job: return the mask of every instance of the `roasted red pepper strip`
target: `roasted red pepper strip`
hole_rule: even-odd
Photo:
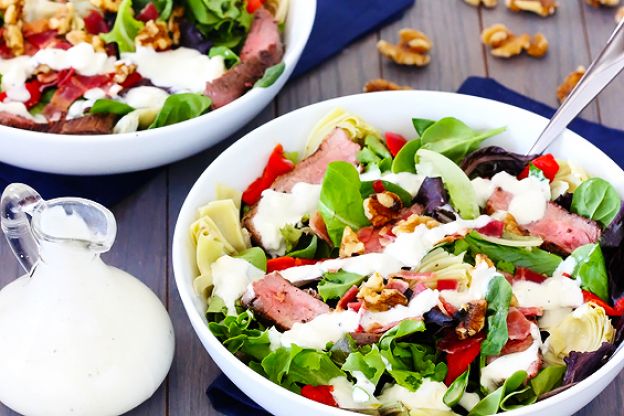
[[[393,157],[396,156],[401,149],[408,141],[402,136],[396,133],[388,132],[385,133],[386,145]]]
[[[451,279],[441,279],[437,281],[437,289],[440,290],[453,290],[457,289],[458,285],[458,284],[457,280]]]
[[[275,271],[283,270],[288,268],[300,266],[314,264],[319,260],[312,259],[296,258],[294,257],[284,256],[267,260],[267,273]]]
[[[545,154],[545,155],[538,157],[529,163],[532,164],[543,172],[545,177],[551,182],[553,181],[559,169],[559,166],[552,154]],[[529,176],[529,164],[524,169],[518,176],[519,179],[523,179]]]
[[[502,237],[504,229],[504,223],[501,221],[493,220],[483,227],[475,230],[484,235],[495,237]]]
[[[30,97],[28,101],[23,102],[27,109],[29,109],[36,105],[41,100],[42,85],[37,79],[25,83],[25,87],[29,93]],[[2,92],[0,95],[0,102],[3,102],[7,96],[6,92]]]
[[[545,281],[547,277],[541,274],[535,272],[527,268],[521,267],[517,267],[514,276],[513,280],[524,280],[531,281],[537,283],[541,283]]]
[[[616,301],[614,306],[611,306],[597,296],[592,293],[585,290],[582,290],[584,302],[591,302],[603,307],[608,316],[614,317],[618,317],[624,315],[624,296]]]
[[[446,358],[448,370],[444,383],[448,386],[458,377],[465,372],[480,353],[481,348],[481,344],[484,338],[484,334],[482,332],[473,337],[463,340],[459,340],[454,332],[450,332],[447,336],[440,340],[438,344],[438,348],[446,352],[447,356]]]
[[[329,406],[338,407],[338,405],[334,398],[332,394],[333,386],[329,385],[311,386],[313,385],[306,385],[301,388],[301,395],[309,399]]]
[[[249,13],[253,13],[258,9],[264,4],[265,0],[248,0],[247,3],[247,12]]]
[[[385,191],[385,187],[382,181],[380,180],[375,180],[372,185],[373,189],[376,193],[380,193]]]
[[[261,176],[251,183],[247,189],[243,192],[242,201],[249,205],[253,205],[260,200],[261,194],[264,190],[268,189],[277,177],[294,169],[294,163],[285,157],[282,145],[278,144],[272,152]]]
[[[143,77],[137,72],[132,72],[134,73],[129,74],[126,78],[120,85],[124,88],[130,88],[136,86],[142,81]]]

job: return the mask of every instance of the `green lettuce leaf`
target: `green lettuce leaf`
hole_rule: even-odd
[[[381,377],[384,373],[386,369],[382,356],[378,348],[374,345],[368,353],[364,354],[361,352],[354,352],[349,355],[341,368],[344,371],[352,373],[356,371],[363,373],[366,378],[374,384],[377,385]]]
[[[322,299],[325,301],[342,297],[352,286],[359,286],[361,282],[365,279],[365,276],[340,270],[336,272],[328,272],[324,274],[322,279],[318,284],[318,292]]]
[[[259,80],[254,83],[254,88],[267,88],[274,84],[280,76],[281,76],[285,69],[285,62],[281,62],[266,69],[264,74]]]
[[[489,416],[497,413],[503,400],[510,394],[514,392],[522,386],[527,377],[527,372],[522,370],[514,373],[505,381],[503,385],[493,392],[489,394],[478,403],[468,414],[470,416]]]
[[[577,261],[573,272],[572,277],[581,281],[581,287],[606,301],[609,299],[608,278],[604,257],[600,245],[596,243],[594,244],[587,244],[577,248],[570,255]]]
[[[609,183],[603,179],[599,178],[591,178],[582,182],[574,192],[571,207],[571,211],[600,223],[605,227],[611,223],[619,211],[621,206],[621,200],[615,188]]]
[[[188,93],[172,94],[166,99],[155,120],[149,127],[150,129],[155,128],[162,127],[200,116],[208,110],[212,103],[211,99],[201,94]]]
[[[303,234],[302,230],[297,228],[291,224],[288,224],[280,229],[280,233],[285,241],[286,248],[286,252],[292,251],[297,245],[299,241]]]
[[[369,222],[364,213],[363,200],[360,191],[360,182],[359,175],[354,166],[346,162],[338,161],[329,164],[324,176],[321,189],[319,204],[319,211],[326,225],[328,234],[335,246],[339,246],[343,235],[344,228],[348,226],[355,231],[369,224]]]
[[[194,19],[198,28],[209,40],[213,41],[216,46],[224,46],[233,49],[240,45],[245,38],[254,18],[246,9],[246,1],[240,0],[187,0],[187,8]]]
[[[422,136],[426,129],[428,128],[435,123],[435,120],[416,118],[412,118],[412,123],[416,131],[419,136]]]
[[[443,401],[447,406],[452,407],[458,404],[465,392],[467,387],[470,373],[470,368],[463,373],[451,383],[443,397]]]
[[[265,272],[266,272],[267,268],[267,260],[265,252],[261,248],[257,247],[252,247],[239,253],[232,257],[240,258],[247,261],[255,267]]]
[[[490,356],[498,355],[508,340],[507,316],[512,295],[512,288],[509,282],[501,274],[493,278],[489,283],[486,295],[487,307],[487,320],[488,324],[487,331],[487,336],[481,346],[481,352],[483,355]]]
[[[456,163],[458,163],[468,154],[478,148],[482,141],[505,130],[505,128],[499,128],[481,132],[475,131],[458,119],[451,117],[445,117],[428,126],[421,134],[422,148],[434,151],[442,154]]]
[[[110,32],[99,35],[105,43],[117,43],[120,53],[135,51],[135,39],[140,30],[144,27],[144,23],[135,19],[134,18],[134,12],[132,6],[132,0],[122,0],[119,6],[116,18],[112,29]]]
[[[239,56],[234,53],[231,49],[225,46],[215,46],[210,49],[208,54],[210,58],[218,56],[222,56],[227,68],[231,68],[232,67],[240,62]]]
[[[92,114],[115,114],[120,116],[124,116],[134,110],[134,108],[122,102],[114,100],[108,99],[97,99],[89,111]]]
[[[286,253],[287,256],[301,258],[311,259],[315,258],[318,246],[318,238],[316,235],[312,235],[310,238],[308,234],[309,243],[304,247]],[[303,241],[307,240],[306,235],[301,239],[299,239],[298,244],[300,245]]]
[[[400,150],[395,157],[392,163],[391,170],[394,173],[405,172],[416,173],[416,166],[415,159],[416,153],[422,144],[420,139],[415,139],[407,142]]]
[[[221,322],[209,322],[208,326],[210,330],[223,344],[229,351],[245,361],[250,359],[261,360],[270,353],[270,339],[267,331],[262,329],[256,321],[252,312],[247,310],[236,316],[226,316]]]

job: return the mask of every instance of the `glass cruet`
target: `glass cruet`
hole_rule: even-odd
[[[23,184],[12,184],[5,189],[0,200],[0,226],[14,254],[27,273],[0,290],[0,401],[17,412],[30,416],[81,415],[119,415],[133,408],[151,396],[165,378],[172,362],[174,347],[174,334],[170,319],[160,299],[146,286],[128,273],[105,264],[99,256],[112,247],[116,233],[116,223],[113,214],[101,204],[81,198],[57,198],[46,201],[32,188]]]

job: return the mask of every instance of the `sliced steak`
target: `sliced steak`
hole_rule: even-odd
[[[311,184],[320,184],[330,163],[337,161],[343,161],[354,164],[356,163],[356,155],[360,148],[358,144],[352,141],[344,130],[340,128],[336,128],[325,138],[319,147],[315,152],[298,163],[293,170],[278,177],[274,182],[272,187],[275,191],[284,192],[290,192],[294,185],[299,182],[303,182]]]
[[[241,62],[221,76],[206,85],[205,94],[212,99],[212,108],[215,109],[223,106],[233,101],[244,94],[256,81],[262,77],[266,69],[281,62],[283,54],[283,46],[281,41],[278,27],[271,14],[263,7],[254,13],[254,21],[249,32],[241,53]]]
[[[83,135],[94,134],[92,135],[104,134],[108,134],[112,133],[117,117],[115,114],[93,114],[67,120],[63,120],[53,124],[49,131],[52,133],[64,134]]]
[[[548,244],[565,253],[570,253],[575,249],[583,245],[599,241],[601,235],[601,231],[598,225],[593,221],[578,215],[571,213],[560,206],[549,201],[543,218],[528,224],[520,225],[521,228],[530,234],[541,238]],[[487,203],[487,211],[492,212],[507,209],[512,195],[498,188],[492,195]]]
[[[253,298],[250,298],[251,293],[246,294],[243,298],[243,304],[254,311],[261,320],[274,324],[280,331],[288,330],[297,322],[305,323],[310,321],[319,315],[329,312],[329,306],[302,290],[294,286],[286,280],[277,271],[267,275],[262,279],[253,282]]]
[[[24,117],[10,113],[6,112],[0,112],[0,124],[5,126],[23,129],[28,130],[46,132],[49,128],[49,123],[38,123],[34,121]]]
[[[368,332],[351,332],[350,335],[358,346],[368,345],[377,343],[381,338],[383,334],[382,333]]]
[[[507,322],[508,334],[509,340],[521,340],[531,336],[531,323],[520,310],[512,306],[509,310],[507,317]]]

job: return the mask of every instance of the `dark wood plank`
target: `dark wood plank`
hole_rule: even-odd
[[[166,192],[166,172],[163,171],[135,193],[112,209],[117,220],[118,230],[116,241],[111,251],[102,257],[109,264],[124,269],[138,278],[153,290],[165,304],[167,292],[166,280],[167,232],[166,211],[167,207]],[[166,381],[150,399],[127,415],[138,416],[166,415],[167,387]],[[0,288],[23,273],[4,239],[0,237],[0,261],[4,271],[0,277]],[[0,404],[0,416],[7,416],[16,414]]]
[[[497,23],[503,23],[515,34],[528,33],[532,35],[538,32],[543,33],[549,41],[550,47],[547,55],[540,59],[532,58],[525,54],[508,59],[495,58],[487,51],[486,56],[489,75],[509,87],[552,106],[557,106],[556,89],[566,75],[582,64],[586,65],[591,61],[586,41],[581,5],[578,1],[562,1],[555,15],[545,18],[526,12],[519,13],[511,12],[502,4],[491,10],[485,9],[481,11],[483,26],[487,27]],[[593,104],[584,111],[583,116],[589,119],[598,120],[597,106]],[[480,41],[478,37],[473,42]]]
[[[212,406],[205,393],[208,386],[220,372],[202,345],[191,326],[181,301],[176,287],[170,262],[168,266],[169,280],[169,309],[176,333],[176,352],[172,368],[169,375],[169,399],[168,411],[170,415],[221,415]],[[169,205],[168,209],[169,235],[168,242],[172,238],[176,220],[182,204],[191,187],[202,172],[215,158],[235,141],[254,128],[274,118],[274,106],[270,105],[257,117],[250,123],[230,138],[196,156],[173,165],[169,169]]]
[[[419,30],[426,34],[432,41],[431,62],[424,68],[397,65],[386,58],[382,59],[382,75],[387,79],[403,85],[408,85],[418,89],[427,89],[449,91],[455,91],[468,76],[473,75],[485,76],[485,68],[480,45],[478,41],[480,31],[478,9],[458,1],[419,1],[402,19],[391,24],[381,30],[380,38],[395,43],[398,38],[398,31],[403,28],[411,28]]]
[[[583,4],[582,10],[587,28],[587,34],[592,58],[596,57],[603,47],[616,25],[614,18],[616,8],[604,8],[596,9]],[[624,120],[621,116],[622,97],[621,92],[624,88],[624,78],[621,76],[614,80],[610,86],[599,95],[598,102],[601,119],[603,123],[616,128],[624,128]]]

